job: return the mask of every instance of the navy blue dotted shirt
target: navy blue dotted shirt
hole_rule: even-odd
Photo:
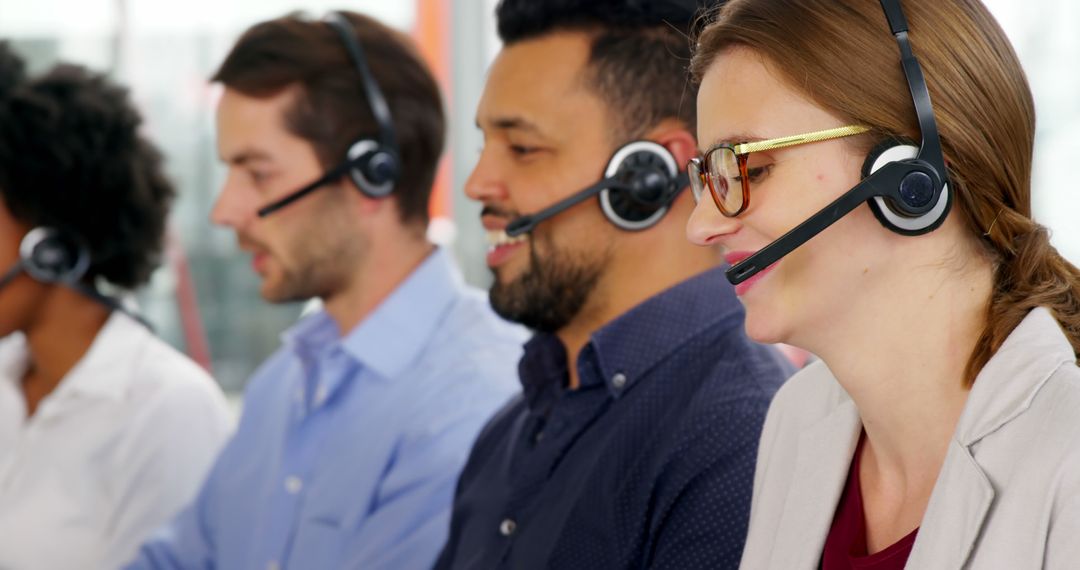
[[[764,417],[773,394],[792,369],[776,350],[750,341],[743,332],[743,310],[719,268],[690,279],[640,304],[594,334],[577,359],[581,388],[567,390],[566,350],[556,336],[540,334],[529,341],[518,369],[524,390],[489,422],[479,437],[461,477],[454,502],[449,540],[436,564],[436,569],[565,569],[669,568],[681,570],[737,568],[746,536],[756,452]]]

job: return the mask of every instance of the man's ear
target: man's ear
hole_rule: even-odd
[[[699,153],[696,138],[681,121],[674,119],[666,119],[650,131],[644,138],[654,141],[664,146],[673,156],[680,171],[684,169],[691,158],[695,157]]]
[[[392,207],[390,202],[394,200],[393,196],[386,198],[372,198],[363,193],[348,176],[343,176],[338,183],[348,208],[365,218],[375,214],[384,208]]]

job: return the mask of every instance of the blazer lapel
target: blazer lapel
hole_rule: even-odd
[[[861,429],[861,423],[855,404],[849,399],[844,401],[829,415],[806,431],[800,438],[792,481],[776,534],[775,544],[785,546],[774,550],[769,567],[783,570],[814,569],[818,567],[826,538],[842,491]]]
[[[916,541],[906,567],[910,568],[961,569],[970,556],[994,498],[994,491],[992,485],[967,448],[953,439],[926,510]]]
[[[1075,358],[1072,348],[1052,314],[1042,307],[1032,310],[1013,331],[978,375],[960,418],[925,514],[907,567],[956,569],[963,568],[970,557],[995,496],[992,484],[970,451],[985,435],[995,432],[1027,410],[1035,396],[1057,367]]]

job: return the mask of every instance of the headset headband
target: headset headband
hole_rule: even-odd
[[[350,22],[340,12],[330,12],[324,20],[340,37],[361,77],[364,90],[379,130],[379,140],[381,144],[397,154],[398,149],[388,104],[378,84],[370,70],[361,44],[358,40]]]

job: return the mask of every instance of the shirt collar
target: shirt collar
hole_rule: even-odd
[[[119,311],[114,311],[94,339],[87,351],[64,377],[51,396],[55,398],[76,394],[118,400],[123,398],[134,378],[133,370],[141,350],[141,345],[150,333],[144,326]],[[28,362],[28,345],[23,333],[14,333],[4,340],[0,355],[0,376],[17,385],[22,381]]]
[[[618,397],[661,361],[699,335],[727,319],[740,325],[743,310],[724,275],[724,266],[704,272],[646,300],[596,331],[580,353],[577,364],[583,389],[595,382],[604,382],[613,396]],[[525,353],[519,365],[519,374],[526,400],[534,409],[549,397],[556,397],[566,379],[566,349],[554,334],[538,333],[525,346]]]
[[[437,248],[366,318],[342,338],[336,338],[336,324],[323,310],[306,317],[285,333],[284,339],[300,356],[309,358],[338,345],[347,354],[380,377],[387,379],[396,377],[417,357],[440,321],[443,314],[464,288],[463,279],[444,250]]]
[[[568,377],[566,348],[559,338],[550,333],[536,333],[524,346],[524,351],[518,367],[519,378],[523,388],[523,394],[528,407],[533,410],[544,409],[548,403],[557,399],[564,389]]]
[[[590,342],[591,350],[583,350],[581,356],[594,358],[597,368],[613,396],[617,397],[632,386],[655,366],[696,337],[726,321],[740,327],[744,311],[724,273],[726,266],[720,266],[697,275],[653,296],[620,316],[594,333]],[[579,369],[585,364],[579,360]]]
[[[1063,365],[1075,365],[1076,357],[1069,340],[1050,311],[1042,306],[1032,310],[1010,334],[977,376],[957,427],[956,436],[963,445],[970,445],[1009,422],[1027,409],[1038,392],[1055,371]]]

